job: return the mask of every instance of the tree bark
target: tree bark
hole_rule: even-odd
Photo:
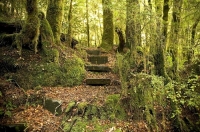
[[[156,24],[156,42],[154,54],[154,59],[155,73],[156,75],[161,76],[168,78],[165,67],[165,57],[164,57],[166,46],[167,29],[168,13],[168,0],[164,0],[164,6],[162,1],[156,1],[156,13],[158,17]]]
[[[72,37],[72,20],[71,22],[72,18],[72,8],[73,8],[72,4],[73,0],[70,0],[70,5],[68,15],[68,26],[69,24],[68,29],[68,34],[67,32],[68,36],[67,43],[68,41],[68,47],[71,47]]]
[[[15,40],[14,45],[17,45],[17,49],[19,50],[19,55],[21,55],[22,50],[22,46],[28,45],[27,46],[31,49],[33,49],[37,54],[37,48],[39,36],[40,30],[40,21],[38,17],[38,13],[37,0],[26,0],[26,11],[28,16],[27,17],[26,22],[19,34],[17,34]]]
[[[113,13],[110,7],[112,3],[111,0],[102,0],[103,10],[103,31],[102,42],[101,47],[105,49],[106,50],[111,50],[113,46],[114,33],[113,20]]]
[[[89,20],[88,7],[88,0],[86,0],[86,12],[87,26],[87,44],[89,48],[90,46],[90,35],[89,24]]]
[[[174,0],[173,3],[172,21],[171,28],[172,35],[170,41],[171,39],[171,45],[170,49],[171,53],[173,66],[172,67],[173,78],[176,79],[178,79],[178,72],[177,74],[178,68],[178,54],[179,40],[179,36],[180,30],[179,32],[180,22],[182,4],[182,0]]]
[[[46,17],[48,21],[51,26],[53,33],[55,42],[58,46],[60,43],[61,27],[62,26],[63,10],[64,0],[49,0],[49,2],[47,10],[47,15]]]
[[[136,4],[138,4],[137,0],[126,0],[126,41],[128,44],[129,49],[130,47],[131,52],[134,52],[135,51],[134,55],[136,52],[136,46],[138,45],[137,42],[136,29],[137,31],[136,26],[135,16],[136,14],[136,9],[133,7],[136,7]]]

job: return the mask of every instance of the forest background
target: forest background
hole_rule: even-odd
[[[199,23],[200,21],[200,0],[101,0],[56,0],[46,0],[42,1],[38,0],[22,0],[18,1],[10,0],[0,0],[0,25],[2,29],[0,33],[0,37],[1,41],[0,46],[11,45],[17,49],[19,60],[8,59],[2,58],[1,62],[13,61],[18,66],[23,57],[28,54],[22,50],[27,48],[32,50],[36,53],[42,53],[42,58],[49,63],[41,66],[35,64],[28,70],[37,71],[47,67],[47,72],[54,72],[55,77],[49,78],[50,74],[41,75],[39,79],[33,75],[39,76],[39,72],[34,72],[31,77],[24,76],[30,79],[27,83],[22,76],[18,75],[15,79],[22,86],[26,89],[38,86],[55,86],[58,84],[64,86],[69,86],[80,85],[84,78],[84,62],[76,55],[71,55],[71,60],[76,60],[73,64],[79,67],[74,70],[70,69],[71,62],[66,57],[68,49],[74,48],[73,42],[78,39],[77,49],[81,55],[79,56],[86,56],[82,49],[99,47],[108,52],[116,51],[116,59],[115,72],[119,75],[121,84],[121,95],[119,101],[123,102],[126,98],[131,104],[121,105],[132,114],[137,111],[139,116],[143,113],[137,109],[145,110],[145,119],[148,123],[149,131],[159,130],[154,107],[155,103],[161,107],[162,128],[166,129],[166,118],[170,118],[175,130],[182,131],[200,131],[199,122],[200,75],[200,29]],[[165,109],[169,104],[170,111],[167,115]],[[64,71],[68,71],[66,75],[59,75]],[[6,74],[1,73],[10,79],[11,75]],[[143,82],[144,78],[149,84]],[[61,43],[64,38],[65,43]],[[59,78],[59,82],[54,78]],[[59,68],[63,70],[54,70]],[[29,78],[35,79],[35,82]],[[151,99],[151,103],[147,102]]]

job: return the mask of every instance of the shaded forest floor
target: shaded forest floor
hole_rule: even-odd
[[[86,85],[84,81],[81,85],[72,87],[40,87],[35,89],[31,89],[26,91],[21,88],[17,86],[17,82],[13,82],[2,77],[0,79],[0,85],[4,96],[1,96],[0,99],[1,109],[5,110],[6,112],[0,121],[1,125],[25,124],[25,130],[30,131],[44,131],[48,132],[61,131],[65,131],[63,128],[63,119],[67,115],[63,114],[57,116],[44,108],[41,104],[34,103],[39,99],[49,98],[61,101],[62,110],[68,107],[69,103],[73,101],[77,103],[85,102],[88,104],[100,107],[102,107],[105,103],[107,96],[115,94],[120,94],[121,92],[119,77],[112,72],[106,73],[101,73],[93,74],[89,71],[86,72],[86,77],[103,78],[109,78],[115,80],[108,86],[92,86]],[[87,120],[83,119],[83,122],[89,122],[84,127],[86,128],[78,128],[87,131],[91,131],[95,130],[98,131],[96,127],[104,127],[104,131],[126,130],[135,131],[147,131],[147,125],[143,120],[139,121],[131,121],[113,120],[107,119]],[[26,55],[22,58],[18,56],[17,52],[9,47],[1,47],[2,56],[10,56],[14,59],[21,63],[23,60],[23,65],[27,65],[33,61],[40,61],[42,57],[38,54],[32,54],[32,51],[24,51]],[[109,57],[109,61],[106,65],[113,68],[115,63],[115,52],[111,53],[104,53]],[[70,56],[74,51],[70,50],[65,52]],[[9,106],[4,104],[5,101],[12,102]],[[66,122],[72,122],[73,115]],[[75,109],[71,111],[77,111]],[[101,129],[98,130],[101,131]]]
[[[93,73],[89,71],[86,71],[86,78],[94,77],[95,78],[111,78],[111,85],[99,86],[94,86],[86,85],[85,79],[81,85],[70,87],[63,87],[59,86],[55,87],[43,87],[39,86],[28,90],[24,90],[23,88],[19,87],[18,83],[14,81],[1,76],[0,79],[0,88],[2,92],[2,96],[0,96],[0,110],[3,110],[5,112],[0,121],[0,125],[25,124],[25,130],[28,131],[60,132],[65,131],[73,131],[77,132],[82,131],[107,131],[105,132],[124,131],[128,132],[131,131],[136,131],[141,132],[152,131],[154,130],[150,130],[146,120],[142,117],[136,118],[138,119],[131,118],[132,114],[128,109],[125,110],[127,115],[130,116],[126,119],[111,118],[112,114],[113,109],[106,109],[105,106],[110,95],[121,95],[121,83],[118,75],[113,72],[103,73]],[[0,50],[1,56],[9,56],[16,61],[17,67],[19,64],[27,65],[32,62],[36,62],[41,60],[40,54],[33,54],[33,52],[25,49],[23,58],[20,58],[17,53],[8,47],[1,47]],[[58,116],[56,112],[51,112],[44,108],[41,103],[45,99],[50,99],[55,100],[61,103],[61,110],[64,112]],[[163,130],[163,126],[165,127],[164,131],[173,131],[171,122],[167,119],[165,119],[165,125],[162,124],[163,119],[161,117],[162,110],[169,112],[171,107],[166,106],[165,109],[161,108],[155,108],[158,114],[156,115],[159,123],[158,126],[158,130],[161,131]],[[115,65],[116,58],[114,50],[113,52],[106,53],[108,52],[103,53],[108,56],[108,63],[102,65],[106,65],[113,69]],[[82,55],[78,50],[71,50],[65,52],[65,55],[69,57],[75,53],[80,57],[87,63],[87,58]],[[185,115],[191,114],[186,111]]]

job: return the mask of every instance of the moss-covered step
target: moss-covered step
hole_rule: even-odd
[[[92,63],[93,64],[104,64],[108,62],[108,56],[88,56],[88,61]]]
[[[86,50],[86,52],[90,55],[100,55],[101,53],[101,51],[99,50]]]
[[[111,70],[111,68],[107,66],[95,65],[86,65],[85,68],[87,71],[102,72],[110,72]]]
[[[110,85],[111,81],[111,79],[105,78],[90,78],[86,79],[86,84],[89,85]]]

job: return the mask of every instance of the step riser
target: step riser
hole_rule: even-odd
[[[89,85],[93,85],[97,86],[98,84],[98,86],[103,85],[110,85],[111,81],[110,79],[96,79],[92,78],[90,79],[86,79],[86,84]]]
[[[106,66],[85,66],[85,68],[87,71],[100,72],[110,72],[111,70],[112,69]]]
[[[92,63],[93,64],[106,64],[108,61],[108,57],[106,56],[88,56],[88,61]]]

